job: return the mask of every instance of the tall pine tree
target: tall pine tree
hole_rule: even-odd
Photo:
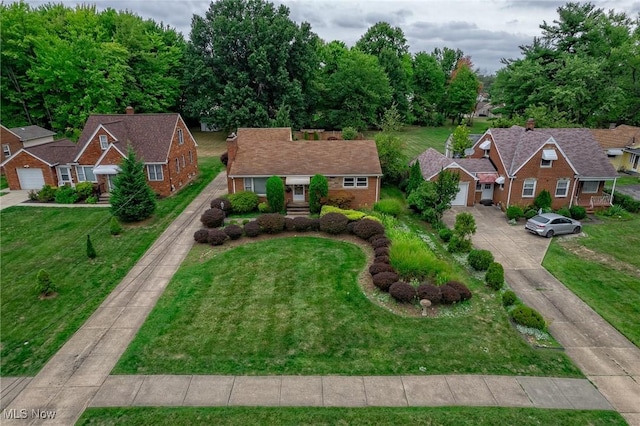
[[[142,162],[137,160],[133,150],[129,145],[127,156],[120,165],[121,171],[114,179],[114,188],[111,193],[110,201],[112,214],[122,221],[127,222],[139,221],[148,218],[155,211],[156,205],[156,197],[154,193],[147,183],[144,171],[144,166]]]

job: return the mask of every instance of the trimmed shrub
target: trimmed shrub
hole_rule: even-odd
[[[449,281],[446,285],[455,289],[460,295],[460,300],[463,301],[468,300],[472,297],[472,293],[465,284],[462,283],[457,281]]]
[[[98,202],[98,198],[97,197],[92,195],[86,199],[86,203],[89,204],[96,204]]]
[[[510,315],[514,322],[521,325],[541,330],[544,330],[546,325],[544,319],[541,314],[536,311],[530,307],[525,305],[520,305],[513,309],[510,313]]]
[[[500,263],[496,262],[492,262],[487,269],[485,276],[485,281],[488,286],[496,291],[501,289],[504,283],[504,271],[503,267]]]
[[[552,199],[551,195],[549,191],[545,189],[546,190],[542,190],[535,198],[534,201],[534,205],[538,208],[544,209],[548,209],[550,208],[552,203]]]
[[[242,227],[238,225],[232,224],[232,225],[225,226],[224,231],[231,240],[236,240],[242,237],[243,231]]]
[[[304,217],[300,216],[302,217],[296,217],[292,219],[293,226],[295,231],[304,232],[308,231],[310,229],[311,225],[311,219]]]
[[[79,200],[86,200],[86,199],[94,194],[94,186],[92,182],[84,181],[85,182],[80,182],[76,185],[75,189],[78,195]]]
[[[337,213],[329,213],[320,217],[320,231],[335,235],[342,233],[346,231],[349,220],[343,214]]]
[[[113,235],[119,235],[122,231],[122,227],[120,223],[116,217],[112,216],[110,220],[110,226],[109,224],[110,230],[110,234]]]
[[[509,220],[515,219],[516,220],[524,216],[524,212],[522,208],[518,206],[509,206],[506,210],[506,215]]]
[[[373,236],[376,235],[385,233],[385,228],[381,223],[374,220],[368,219],[362,219],[358,221],[354,227],[354,234],[362,239],[367,240]]]
[[[389,239],[385,237],[381,237],[374,240],[371,244],[372,248],[374,249],[382,247],[388,247],[392,243]]]
[[[357,222],[353,221],[347,224],[347,227],[346,232],[352,235],[354,234],[354,229]]]
[[[198,229],[194,234],[194,240],[198,243],[208,243],[208,233],[209,235],[208,229]]]
[[[454,288],[448,285],[444,285],[440,287],[441,291],[442,299],[442,303],[447,304],[453,304],[459,302],[461,299],[460,293]]]
[[[260,216],[255,220],[260,227],[262,232],[269,234],[274,234],[282,232],[284,228],[285,222],[285,217],[278,213],[271,213],[267,214],[264,214]]]
[[[264,202],[260,202],[258,205],[258,211],[261,213],[269,213],[270,211],[270,209],[268,203]]]
[[[397,199],[390,198],[382,200],[374,204],[374,210],[378,212],[390,215],[395,217],[399,215],[403,212],[404,208],[403,204]]]
[[[208,230],[208,235],[207,242],[212,245],[216,246],[223,245],[225,241],[229,238],[228,236],[223,230],[219,229],[212,229]]]
[[[56,289],[47,271],[41,268],[36,275],[36,291],[41,295],[46,296],[56,291]]]
[[[55,194],[55,202],[61,204],[73,204],[78,201],[79,197],[75,189],[69,185],[64,185],[59,187]]]
[[[511,290],[506,290],[502,295],[502,303],[504,307],[506,307],[511,306],[515,304],[517,300],[517,297],[515,293]]]
[[[38,195],[37,197],[38,201],[43,202],[49,202],[54,200],[56,194],[57,188],[52,187],[49,185],[44,185],[40,191],[38,191]]]
[[[585,208],[581,206],[574,205],[569,209],[571,217],[572,218],[577,220],[581,220],[585,218],[587,214]]]
[[[261,228],[259,224],[255,221],[251,221],[247,223],[246,223],[243,228],[244,229],[244,233],[247,237],[254,238],[260,235],[261,231]]]
[[[389,256],[390,251],[388,247],[379,247],[381,248],[376,248],[374,251],[375,256]]]
[[[355,199],[355,196],[349,192],[345,191],[338,191],[329,194],[325,197],[321,198],[321,204],[333,206],[345,209],[347,209],[351,206],[351,202]]]
[[[329,213],[338,213],[342,214],[347,217],[349,221],[356,221],[362,219],[367,215],[365,213],[360,211],[347,209],[343,209],[335,206],[326,205],[321,207],[320,216],[321,217]]]
[[[409,303],[413,301],[416,297],[416,289],[411,285],[405,282],[394,282],[389,288],[389,292],[391,296],[399,302],[404,303]]]
[[[433,305],[441,303],[442,297],[441,292],[441,288],[432,284],[428,283],[421,283],[417,288],[417,295],[419,300],[425,299],[430,300]]]
[[[453,235],[453,231],[447,228],[441,228],[438,232],[439,236],[442,241],[446,243],[450,242],[451,239]]]
[[[217,208],[213,208],[205,211],[202,215],[200,220],[206,227],[211,228],[216,228],[222,226],[225,218],[225,214],[223,210]]]
[[[217,208],[222,210],[227,214],[231,213],[232,211],[232,207],[231,203],[228,199],[222,198],[216,198],[211,201],[210,206],[212,208]]]
[[[391,265],[386,263],[374,263],[369,267],[369,271],[372,276],[383,272],[395,272],[395,271]]]
[[[537,210],[533,209],[529,209],[525,211],[524,215],[526,219],[530,219],[537,215]]]
[[[293,222],[293,218],[285,217],[284,220],[284,229],[287,231],[295,231],[295,227]]]
[[[482,250],[474,249],[469,252],[467,260],[470,266],[474,269],[478,271],[486,271],[490,265],[494,260],[494,258],[491,252],[487,250]]]
[[[311,178],[309,186],[309,208],[311,213],[316,213],[320,212],[321,208],[321,200],[328,195],[328,181],[325,176],[320,174],[316,174]]]
[[[342,136],[343,140],[354,140],[358,137],[358,132],[355,128],[351,127],[344,127],[342,130]]]
[[[312,220],[311,218],[309,224],[310,222],[309,230],[312,231],[316,231],[316,232],[320,230],[320,222],[319,218],[313,218]]]
[[[458,236],[455,233],[451,238],[449,243],[446,249],[451,253],[459,253],[470,252],[472,248],[472,244],[470,240],[462,239]]]
[[[258,195],[252,192],[248,191],[241,191],[229,195],[228,199],[231,204],[233,212],[240,214],[252,212],[256,210],[259,203],[259,199]]]
[[[556,212],[556,213],[568,218],[572,217],[571,216],[571,213],[568,207],[563,207]]]
[[[90,238],[90,235],[87,235],[86,245],[86,249],[87,257],[91,259],[94,259],[97,255]]]
[[[227,166],[228,162],[228,152],[224,152],[220,157],[220,161],[223,165]]]
[[[378,288],[383,291],[387,291],[391,285],[399,280],[398,274],[394,272],[382,272],[373,276],[373,284]]]
[[[381,255],[383,256],[377,256],[375,257],[373,262],[376,263],[390,264],[390,260],[388,256]]]
[[[266,184],[266,194],[269,207],[273,213],[282,213],[285,208],[285,191],[284,184],[282,180],[279,176],[272,176],[267,179]]]

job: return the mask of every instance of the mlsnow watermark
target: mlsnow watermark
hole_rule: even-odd
[[[38,409],[3,409],[2,415],[2,419],[15,419],[19,420],[36,419],[45,420],[54,419],[56,415],[56,410]]]

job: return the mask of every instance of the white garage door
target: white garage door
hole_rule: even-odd
[[[43,174],[41,169],[37,168],[28,168],[30,169],[21,168],[17,170],[20,183],[21,189],[25,190],[28,189],[40,189],[45,185]]]
[[[459,185],[459,191],[454,199],[451,204],[454,206],[465,206],[467,202],[468,190],[469,183],[467,182],[460,182]]]

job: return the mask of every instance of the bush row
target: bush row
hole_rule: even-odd
[[[31,190],[28,194],[29,199],[33,201],[46,202],[54,202],[60,204],[72,204],[84,201],[90,204],[95,204],[98,200],[94,193],[94,187],[92,182],[80,182],[74,187],[68,185],[64,185],[60,187],[53,187],[49,185],[44,185],[39,191]]]
[[[513,205],[506,209],[506,215],[509,220],[517,220],[522,217],[529,219],[537,215],[540,208],[534,205],[530,205],[525,208]],[[555,213],[578,220],[583,220],[586,216],[586,210],[584,207],[575,205],[571,207],[563,207],[557,210]],[[551,208],[543,208],[543,212],[551,212]]]
[[[520,301],[512,290],[507,290],[502,295],[502,305],[508,310],[510,318],[517,324],[527,327],[543,330],[546,328],[546,323],[541,314],[534,309],[524,304]]]

